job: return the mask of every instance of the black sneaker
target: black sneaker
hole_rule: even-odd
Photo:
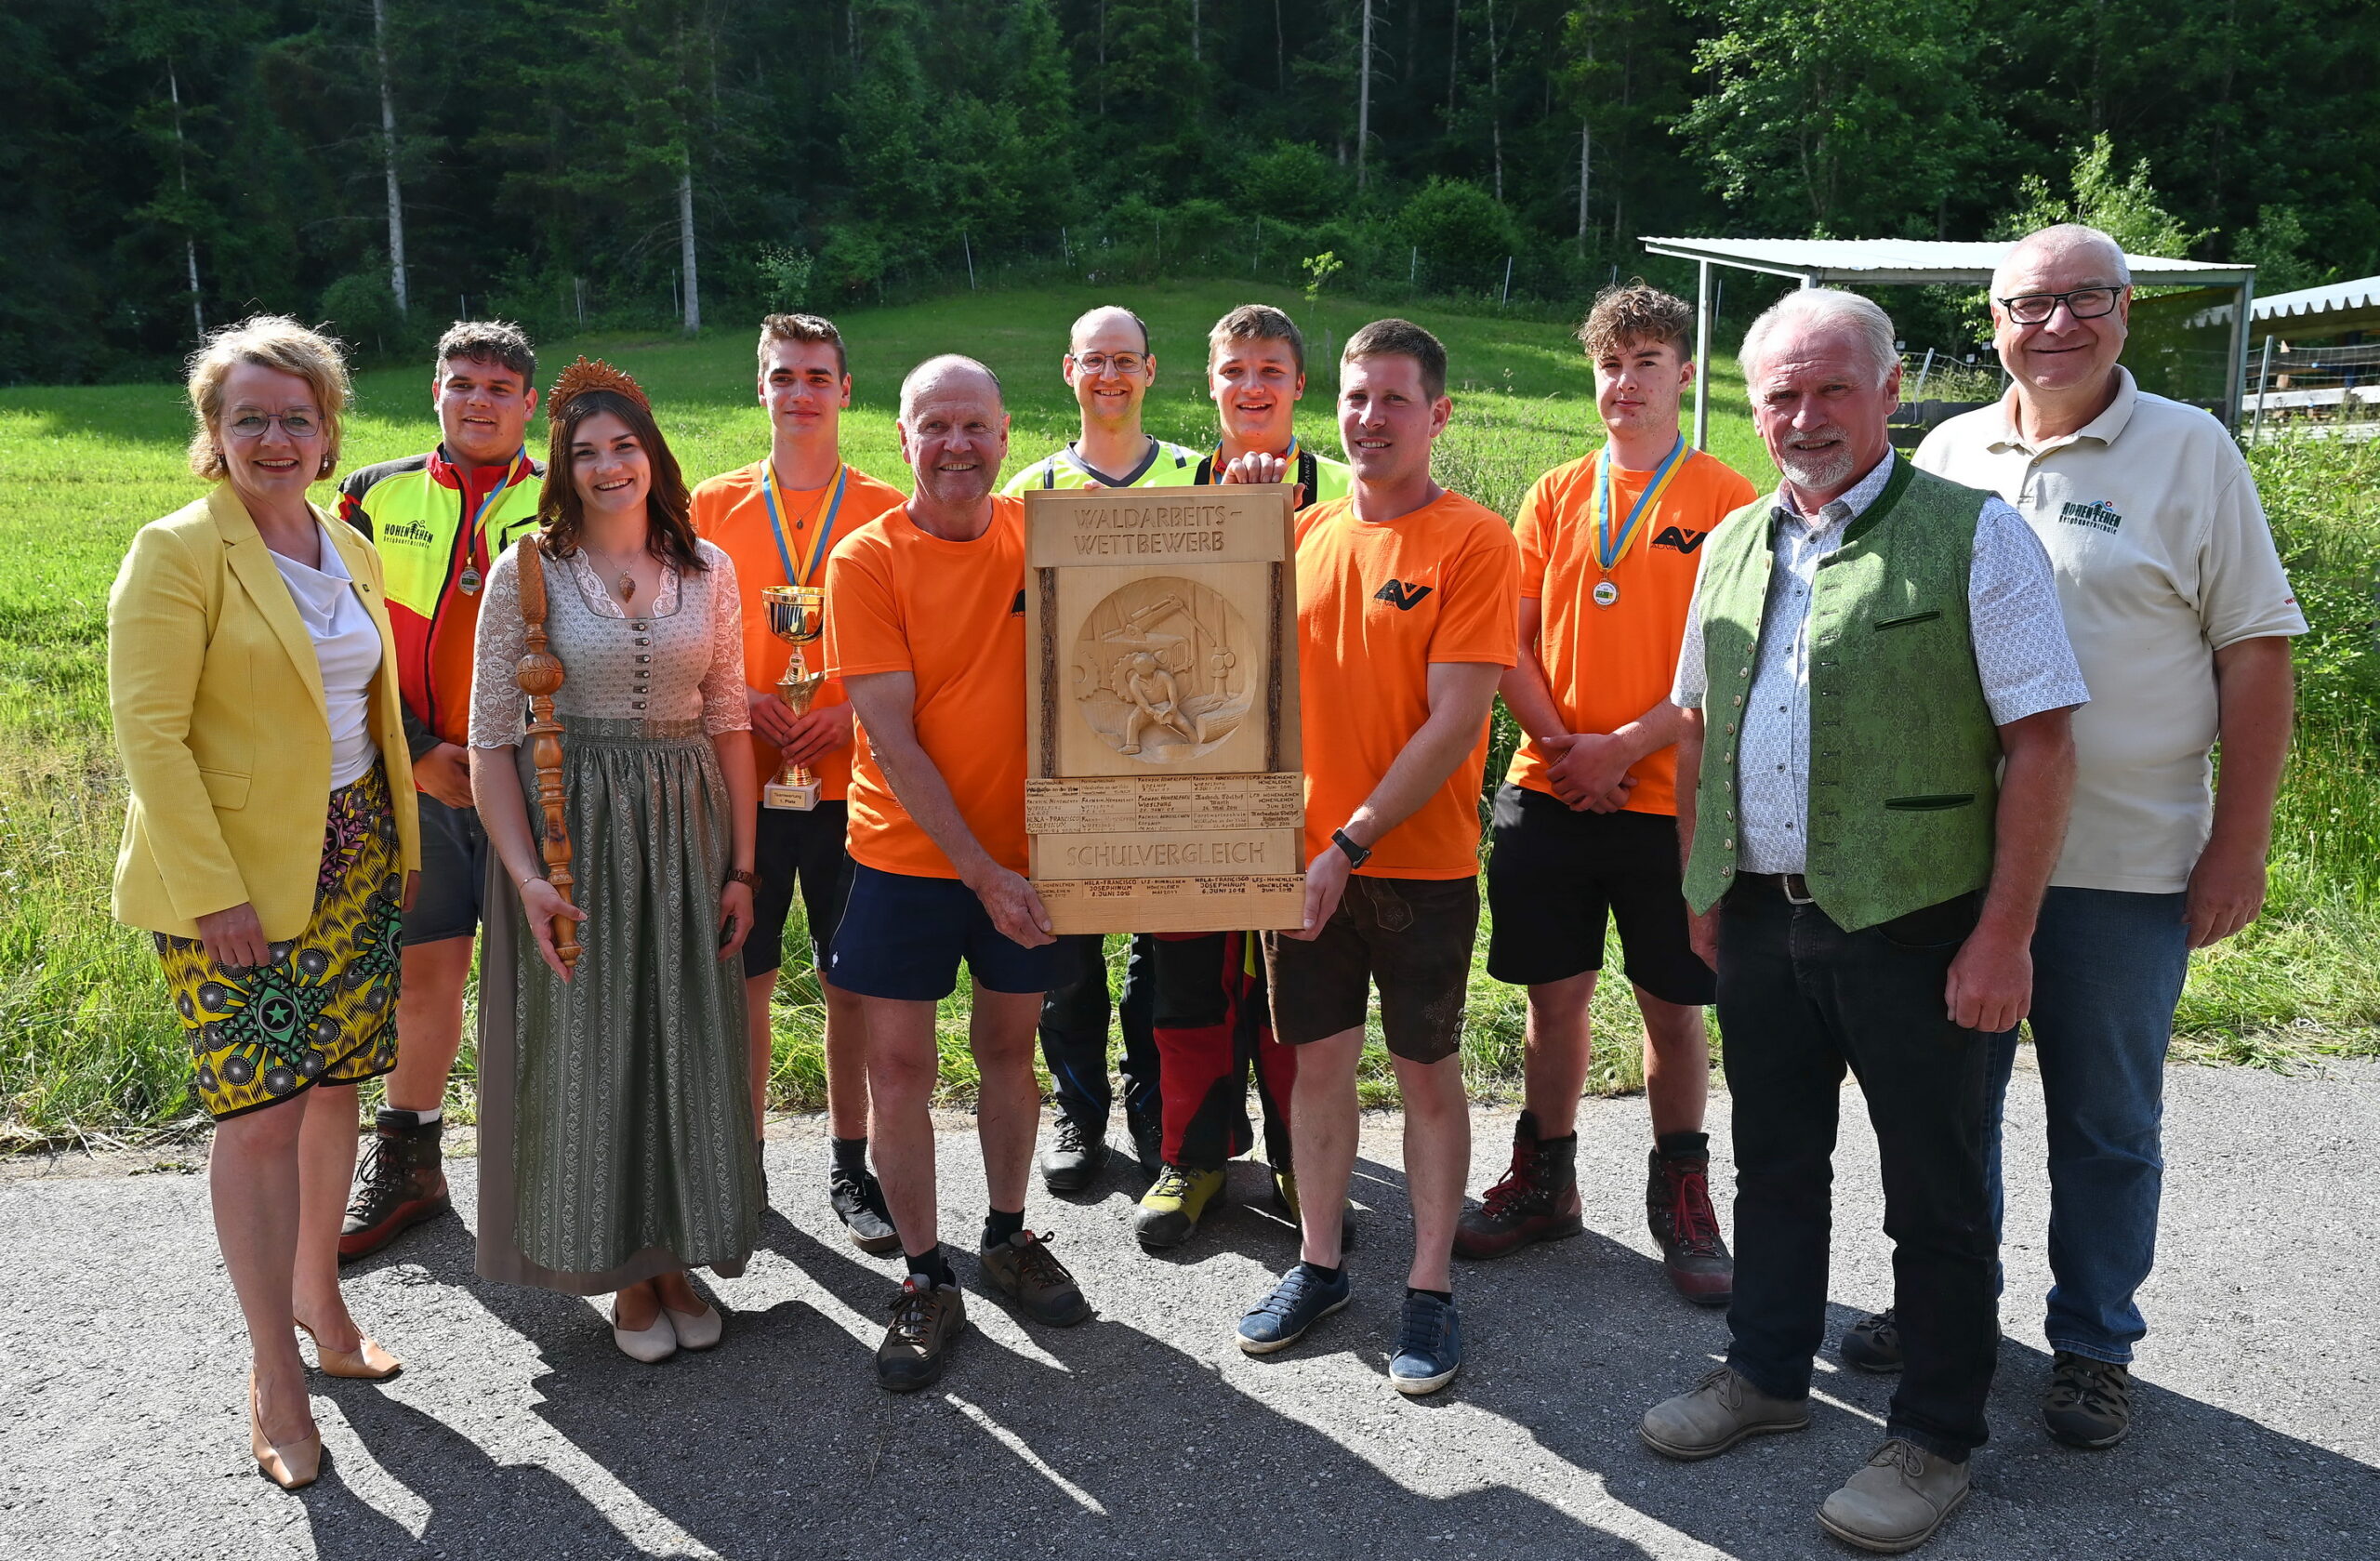
[[[2041,1402],[2043,1425],[2055,1439],[2069,1446],[2095,1449],[2111,1447],[2128,1435],[2132,1419],[2132,1380],[2128,1367],[2066,1351],[2056,1352],[2052,1380]]]
[[[1051,1145],[1041,1157],[1040,1169],[1046,1187],[1052,1192],[1074,1192],[1087,1189],[1104,1169],[1109,1154],[1104,1121],[1096,1130],[1062,1114],[1057,1122]]]
[[[927,1286],[914,1274],[907,1277],[892,1306],[890,1328],[874,1359],[880,1386],[892,1392],[913,1392],[932,1385],[942,1373],[951,1343],[965,1328],[963,1296],[956,1285]]]
[[[874,1256],[893,1250],[899,1244],[899,1237],[892,1222],[878,1179],[863,1167],[855,1175],[838,1166],[830,1169],[829,1186],[831,1206],[857,1248]]]
[[[1839,1356],[1847,1364],[1863,1370],[1879,1373],[1893,1373],[1903,1369],[1902,1345],[1893,1307],[1882,1311],[1862,1317],[1845,1331],[1839,1343]]]
[[[1128,1120],[1128,1128],[1143,1174],[1154,1181],[1163,1170],[1163,1139],[1161,1122],[1153,1120]]]

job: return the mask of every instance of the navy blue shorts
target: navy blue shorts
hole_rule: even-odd
[[[401,946],[410,946],[475,935],[481,922],[491,850],[475,810],[454,808],[425,792],[416,792],[421,855],[420,877],[414,904],[403,916]]]
[[[973,892],[958,880],[889,873],[854,862],[848,896],[836,927],[826,976],[834,986],[864,997],[935,1002],[956,990],[959,964],[963,958],[976,983],[992,992],[1044,994],[1060,982],[1059,943],[1028,949],[999,932]]]

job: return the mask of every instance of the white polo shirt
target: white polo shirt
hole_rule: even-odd
[[[2213,810],[2210,751],[2217,736],[2218,708],[2213,653],[2242,640],[2307,633],[2242,456],[2219,422],[2200,409],[2138,390],[2130,372],[2120,367],[2118,394],[2105,412],[2076,433],[2030,444],[2015,430],[2009,399],[1945,422],[1927,436],[1912,458],[1921,470],[1999,494],[2025,518],[2050,555],[2067,629],[2092,698],[2072,717],[2079,769],[2071,818],[2053,886],[2162,893],[2182,892],[2210,834]]]

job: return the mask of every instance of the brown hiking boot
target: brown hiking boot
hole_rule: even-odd
[[[379,1250],[408,1228],[452,1210],[441,1151],[443,1119],[421,1125],[414,1112],[382,1108],[376,1115],[376,1132],[360,1161],[337,1250],[342,1263]]]
[[[1485,1193],[1480,1209],[1464,1210],[1454,1239],[1455,1256],[1473,1261],[1502,1257],[1527,1244],[1575,1236],[1583,1230],[1580,1199],[1575,1183],[1576,1133],[1558,1140],[1540,1140],[1534,1115],[1524,1110],[1515,1127],[1513,1158],[1506,1176]]]
[[[913,1392],[932,1385],[943,1372],[951,1342],[965,1329],[963,1294],[955,1284],[926,1285],[921,1275],[908,1275],[893,1304],[890,1327],[874,1360],[880,1386],[894,1392]]]
[[[1733,1267],[1708,1190],[1708,1154],[1665,1154],[1657,1147],[1649,1156],[1646,1205],[1649,1232],[1662,1249],[1664,1271],[1676,1292],[1695,1304],[1716,1307],[1731,1303]]]
[[[1071,1275],[1046,1246],[1048,1236],[1021,1230],[998,1246],[981,1250],[978,1255],[985,1277],[995,1288],[1016,1302],[1029,1318],[1053,1326],[1070,1326],[1089,1319],[1092,1311]]]

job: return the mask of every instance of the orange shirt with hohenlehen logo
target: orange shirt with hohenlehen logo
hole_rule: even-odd
[[[1518,549],[1504,519],[1469,498],[1450,493],[1393,522],[1369,523],[1356,519],[1352,499],[1332,500],[1302,510],[1296,523],[1302,745],[1305,769],[1305,849],[1310,861],[1370,794],[1429,714],[1428,668],[1431,662],[1514,665],[1517,654]],[[1473,750],[1421,808],[1377,841],[1361,875],[1436,880],[1464,879],[1477,872],[1478,800],[1489,742],[1485,720]]]
[[[692,523],[698,535],[721,548],[734,562],[741,594],[746,681],[749,686],[773,691],[791,662],[792,646],[771,631],[760,590],[765,587],[802,583],[824,587],[828,570],[823,554],[804,583],[789,578],[771,523],[765,493],[766,459],[708,479],[693,491]],[[829,521],[827,507],[834,497],[833,484],[812,490],[777,490],[786,550],[798,573],[809,568],[822,525],[830,528],[826,552],[872,520],[906,501],[900,491],[849,466],[841,501]],[[835,801],[846,798],[853,748],[833,748],[809,766],[821,782],[821,799]],[[783,762],[779,750],[755,731],[749,734],[755,770],[763,786],[774,778]],[[839,680],[828,679],[815,690],[811,708],[824,708],[847,702]],[[823,642],[804,649],[805,668],[817,672],[823,663]]]
[[[1537,650],[1567,732],[1609,734],[1669,697],[1705,540],[1728,513],[1754,500],[1751,482],[1709,454],[1689,450],[1608,578],[1619,593],[1609,606],[1597,606],[1593,592],[1606,575],[1599,565],[1596,510],[1600,454],[1547,471],[1530,489],[1514,521],[1521,558],[1520,595],[1540,601],[1541,616]],[[1673,746],[1646,756],[1628,772],[1637,781],[1624,810],[1674,815],[1676,751]],[[1505,778],[1514,785],[1551,795],[1548,759],[1533,739],[1522,741]],[[1654,474],[1615,466],[1611,476],[1615,527],[1622,525]]]
[[[915,679],[914,731],[974,838],[996,861],[1022,874],[1029,868],[1025,814],[1026,722],[1024,503],[1016,497],[995,497],[992,524],[972,542],[940,538],[919,529],[904,509],[891,509],[839,545],[829,562],[826,668],[840,678],[906,670]],[[876,758],[862,724],[849,789],[849,850],[854,860],[885,872],[945,879],[959,876],[946,855],[903,809]]]

